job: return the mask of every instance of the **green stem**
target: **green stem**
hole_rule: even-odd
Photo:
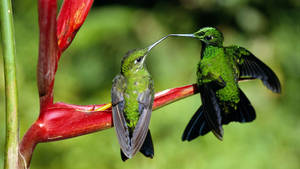
[[[19,134],[18,123],[17,100],[17,95],[15,59],[15,47],[14,32],[11,2],[10,0],[0,0],[0,13],[1,29],[3,52],[4,66],[5,82],[6,104],[6,137],[5,154],[5,158],[4,169],[16,169],[18,166],[18,144]]]

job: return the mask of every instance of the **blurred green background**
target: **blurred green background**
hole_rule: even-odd
[[[279,77],[282,83],[283,90],[281,95],[275,94],[265,88],[259,80],[240,83],[241,87],[247,95],[257,111],[257,118],[254,122],[246,124],[233,123],[224,127],[225,133],[224,141],[220,142],[210,133],[191,142],[181,142],[181,135],[188,121],[201,103],[199,95],[193,96],[162,108],[153,113],[150,126],[152,133],[155,149],[155,157],[151,160],[143,157],[140,153],[125,163],[121,161],[119,147],[114,129],[110,129],[95,133],[62,141],[39,144],[34,152],[31,165],[31,169],[83,169],[90,168],[113,169],[125,168],[154,169],[220,169],[231,169],[235,168],[252,169],[300,169],[300,91],[300,0],[269,0],[265,1],[255,0],[178,0],[174,1],[150,0],[142,2],[135,0],[128,2],[114,0],[110,1],[96,1],[83,26],[78,33],[72,44],[61,57],[56,77],[55,90],[55,101],[62,101],[75,104],[98,104],[110,102],[110,91],[112,78],[118,73],[122,56],[130,49],[144,47],[152,43],[168,33],[191,33],[205,26],[217,26],[225,35],[225,45],[237,44],[247,48],[274,70]],[[37,1],[14,1],[14,12],[17,52],[17,71],[19,95],[20,133],[21,138],[37,117],[39,109],[36,76],[38,46]],[[195,83],[196,64],[199,60],[200,44],[197,40],[182,38],[170,38],[154,49],[147,62],[148,67],[155,81],[155,90],[160,91],[164,89]],[[0,163],[3,167],[4,131],[4,91],[3,62],[1,58],[0,63]]]

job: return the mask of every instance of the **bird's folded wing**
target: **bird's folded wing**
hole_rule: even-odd
[[[125,103],[123,95],[123,91],[125,87],[126,84],[125,79],[122,75],[119,75],[114,78],[113,83],[111,94],[112,102],[112,109],[113,121],[116,131],[118,139],[121,149],[125,155],[129,158],[131,158],[131,146],[128,128],[126,122],[123,111],[124,109],[124,105]]]
[[[223,130],[221,122],[222,120],[220,107],[218,103],[218,99],[216,97],[215,91],[214,91],[212,86],[215,86],[215,84],[211,84],[214,82],[212,82],[208,84],[204,84],[200,86],[199,87],[199,91],[200,91],[203,108],[204,116],[208,124],[211,128],[213,132],[218,139],[222,140],[223,134]]]
[[[133,155],[137,152],[139,151],[143,144],[147,135],[148,130],[149,126],[152,109],[152,107],[154,96],[153,90],[151,88],[149,89],[148,89],[139,95],[138,99],[139,105],[139,111],[140,115],[139,120],[136,125],[134,130],[133,133],[131,141],[133,147],[132,148]]]

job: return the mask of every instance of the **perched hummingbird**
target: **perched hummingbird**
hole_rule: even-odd
[[[147,157],[153,158],[154,152],[152,140],[150,132],[148,128],[152,110],[152,106],[154,98],[154,89],[152,77],[146,69],[145,60],[150,50],[164,39],[163,38],[146,48],[129,51],[123,58],[121,64],[121,73],[115,77],[113,81],[111,93],[112,103],[113,120],[121,150],[121,157],[124,162],[129,158],[131,158],[139,151]]]
[[[224,39],[222,33],[215,28],[211,27],[205,27],[192,34],[171,34],[167,36],[183,36],[197,38],[202,43],[201,58],[197,70],[197,86],[200,92],[202,104],[193,116],[186,127],[182,137],[183,141],[187,140],[190,141],[199,136],[202,136],[212,131],[218,139],[222,140],[223,136],[223,130],[222,125],[235,121],[243,123],[253,121],[256,117],[255,111],[247,97],[238,86],[238,81],[246,79],[260,79],[266,87],[276,93],[281,93],[281,85],[275,73],[265,64],[253,55],[251,52],[244,48],[235,45],[226,47],[223,46],[223,41]]]

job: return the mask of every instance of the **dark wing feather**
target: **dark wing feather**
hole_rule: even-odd
[[[240,96],[240,100],[237,106],[237,110],[236,111],[240,113],[241,118],[237,121],[242,122],[250,122],[254,120],[255,120],[256,116],[255,110],[251,103],[241,89],[239,89]]]
[[[150,88],[141,93],[138,98],[139,105],[139,109],[140,115],[139,120],[136,125],[132,135],[131,142],[133,147],[131,147],[132,149],[132,155],[133,155],[138,151],[139,151],[143,144],[147,135],[149,126],[152,109],[152,106],[154,98],[154,91],[152,86],[154,85],[150,84]]]
[[[200,106],[199,108],[193,116],[186,127],[182,136],[182,141],[186,141],[184,140],[190,141],[194,139],[199,136],[202,136],[208,133],[211,129],[207,122],[205,117],[204,116],[203,106]]]
[[[240,88],[239,91],[240,100],[238,104],[236,109],[232,108],[231,109],[229,113],[223,114],[222,115],[222,124],[227,124],[233,121],[236,121],[241,123],[250,122],[254,120],[255,120],[256,116],[255,110],[246,96],[242,91]]]
[[[125,156],[126,156],[131,159],[131,150],[129,133],[128,129],[123,112],[124,108],[124,98],[123,93],[126,85],[126,81],[124,77],[122,75],[118,75],[114,78],[111,92],[112,104],[112,109],[113,121],[116,131],[118,139],[121,149]]]
[[[140,150],[141,153],[145,156],[151,158],[153,158],[154,154],[154,151],[152,139],[151,134],[149,129],[148,132],[144,142]]]
[[[253,55],[251,52],[244,48],[235,46],[231,46],[226,48],[228,52],[233,52],[233,54],[235,58],[240,72],[240,76],[239,78],[240,80],[249,79],[260,79],[266,87],[274,92],[279,93],[281,92],[281,87],[280,82],[278,78],[274,72],[265,64]]]
[[[120,148],[120,150],[121,158],[124,163],[128,158],[123,152]]]
[[[246,96],[242,91],[243,90],[239,89],[240,96],[240,100],[238,104],[236,109],[232,108],[231,107],[229,113],[224,113],[222,110],[221,115],[222,121],[222,125],[227,124],[233,121],[244,123],[245,122],[249,122],[253,121],[256,117],[256,114],[254,109],[250,102]],[[182,136],[182,141],[186,140],[190,141],[198,137],[198,136],[202,136],[206,134],[210,131],[212,130],[211,126],[204,115],[207,112],[204,112],[203,107],[204,106],[200,106],[200,107],[197,111],[193,116],[186,127],[184,132]]]
[[[218,99],[216,97],[215,92],[212,88],[210,84],[204,84],[198,87],[201,95],[202,104],[203,106],[204,116],[210,127],[211,127],[212,131],[218,139],[222,140],[223,134],[223,130],[221,122],[222,120],[220,107],[218,103]]]

